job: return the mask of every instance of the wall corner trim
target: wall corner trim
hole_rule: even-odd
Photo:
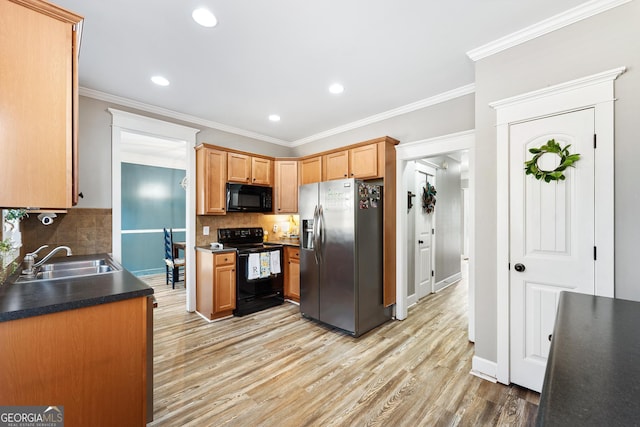
[[[471,50],[467,52],[467,56],[473,61],[477,61],[549,33],[593,16],[629,2],[633,0],[592,0],[532,25]]]

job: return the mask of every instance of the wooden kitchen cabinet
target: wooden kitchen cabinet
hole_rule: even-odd
[[[272,172],[273,164],[271,160],[266,158],[252,156],[234,152],[228,152],[227,159],[228,157],[227,181],[232,182],[269,186],[272,185]]]
[[[227,152],[210,147],[205,144],[200,144],[196,149],[196,215],[222,215],[226,214],[226,188],[227,166]]]
[[[350,177],[361,179],[375,178],[379,176],[378,167],[378,144],[371,144],[354,148],[349,150],[349,169]]]
[[[331,180],[348,178],[349,174],[349,150],[345,150],[325,155],[323,160],[324,170],[324,180]]]
[[[236,252],[212,253],[208,251],[196,250],[196,311],[208,319],[212,320],[232,315],[236,305]]]
[[[3,183],[3,190],[0,196],[0,207],[67,208],[77,203],[77,127],[78,87],[77,71],[79,42],[78,27],[82,17],[53,5],[39,0],[0,1],[0,26],[2,33],[0,44],[3,65],[0,74],[0,110],[2,118],[0,129],[0,158],[3,162],[0,172],[0,179]]]
[[[299,247],[285,246],[284,250],[285,252],[285,274],[284,297],[297,302],[300,302],[300,264]]]
[[[230,182],[249,183],[251,179],[251,156],[245,155],[243,154],[230,152],[227,157],[228,161],[227,172],[227,180]]]
[[[251,172],[252,179],[251,183],[255,185],[261,185],[270,186],[273,184],[272,177],[273,162],[269,159],[257,157],[252,157],[251,162]]]
[[[70,426],[104,426],[147,425],[147,381],[151,381],[147,364],[149,359],[147,351],[154,347],[148,333],[152,326],[152,307],[148,297],[144,296],[82,308],[0,322],[0,402],[4,405],[64,405],[64,423]]]
[[[284,213],[294,213],[298,212],[298,162],[295,160],[276,160],[275,163],[275,213],[279,214]]]
[[[331,180],[348,178],[369,179],[380,177],[378,154],[379,144],[368,144],[349,149],[329,153],[324,155],[323,163],[324,165],[324,180]]]
[[[318,156],[310,158],[299,160],[299,167],[300,185],[318,182],[322,181],[323,172],[322,165],[322,156]]]

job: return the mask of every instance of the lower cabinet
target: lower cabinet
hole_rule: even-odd
[[[284,287],[285,298],[298,302],[300,301],[300,265],[299,248],[297,247],[285,246],[285,289]]]
[[[152,308],[147,297],[137,297],[130,299],[9,321],[0,323],[0,403],[6,406],[59,405],[64,407],[64,424],[70,426],[143,426],[148,422],[147,413],[148,397],[152,389],[147,388],[152,378],[148,378],[152,371],[148,369],[153,343],[149,341],[148,328],[152,328]]]
[[[212,320],[232,315],[236,305],[236,256],[235,252],[215,253],[197,250],[196,253],[196,311],[208,319]]]

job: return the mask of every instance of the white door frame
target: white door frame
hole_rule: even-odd
[[[186,142],[187,167],[186,172],[188,185],[186,191],[186,248],[192,248],[185,250],[186,268],[186,309],[191,312],[195,310],[195,249],[195,197],[195,155],[196,135],[200,130],[135,114],[111,108],[107,109],[112,115],[112,255],[117,261],[121,262],[122,249],[121,244],[121,140],[121,131],[129,131],[161,138],[178,140]]]
[[[595,132],[597,136],[597,148],[595,152],[595,190],[599,196],[595,209],[595,243],[597,247],[597,262],[595,268],[595,295],[614,297],[614,125],[614,80],[626,70],[622,67],[612,70],[494,102],[488,104],[496,110],[497,136],[497,157],[496,161],[497,185],[497,279],[497,356],[495,372],[479,372],[504,384],[510,384],[510,338],[509,315],[510,309],[509,252],[509,129],[511,124],[552,115],[593,107],[595,111]]]
[[[470,150],[469,174],[470,178],[470,215],[472,219],[474,214],[475,164],[475,130],[466,131],[413,142],[396,145],[396,190],[398,195],[406,195],[408,190],[404,178],[404,171],[407,166],[407,161],[416,160],[462,150]],[[468,306],[469,340],[474,341],[475,310],[474,301],[475,274],[474,251],[475,232],[472,226],[470,231],[469,278],[469,302]],[[396,319],[401,320],[406,319],[408,311],[407,296],[407,277],[406,268],[396,268]],[[401,266],[406,265],[407,255],[407,226],[406,221],[397,221],[396,228],[396,265]],[[407,197],[397,197],[396,218],[404,218],[408,209]]]

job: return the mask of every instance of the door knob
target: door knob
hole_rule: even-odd
[[[423,244],[425,242],[421,240],[418,240],[419,245],[420,244]]]
[[[524,265],[520,263],[516,263],[514,267],[517,272],[524,272],[526,268],[525,265]]]

